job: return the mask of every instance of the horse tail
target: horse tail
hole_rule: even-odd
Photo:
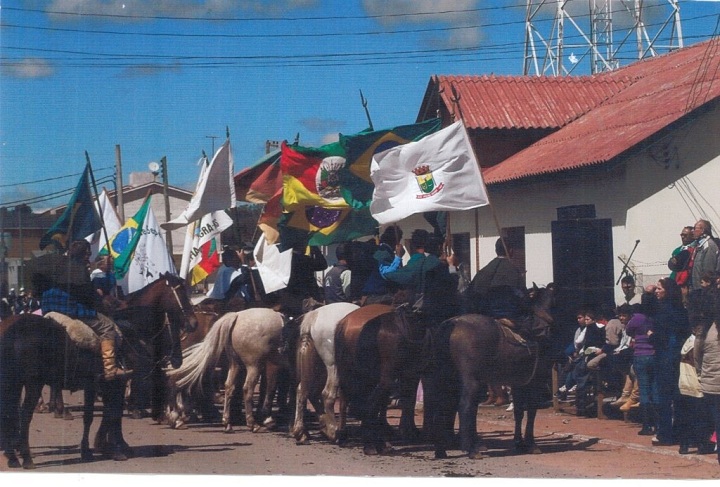
[[[232,312],[224,315],[218,319],[210,329],[201,343],[184,358],[180,368],[168,370],[167,375],[178,389],[186,389],[191,391],[197,387],[200,392],[202,391],[202,379],[208,369],[217,363],[227,344],[238,313]]]

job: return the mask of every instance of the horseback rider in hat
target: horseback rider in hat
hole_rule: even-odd
[[[101,298],[95,289],[90,278],[89,259],[91,253],[90,244],[84,240],[71,242],[67,254],[49,253],[33,260],[31,272],[31,280],[36,294],[40,296],[41,308],[44,314],[54,311],[81,321],[87,325],[99,336],[105,381],[124,378],[131,374],[131,370],[118,368],[116,361],[116,341],[118,337],[115,323],[108,317],[96,311],[102,306]]]

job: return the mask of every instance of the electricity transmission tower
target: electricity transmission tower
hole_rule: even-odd
[[[523,75],[536,75],[563,76],[571,74],[577,69],[594,74],[617,69],[623,59],[630,62],[668,52],[683,47],[682,33],[678,0],[527,0],[526,9],[524,62]],[[614,37],[615,33],[622,34],[617,42]]]

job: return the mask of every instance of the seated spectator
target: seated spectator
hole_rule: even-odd
[[[574,369],[582,358],[581,352],[584,347],[585,340],[585,336],[587,329],[585,321],[585,312],[581,310],[578,312],[576,317],[578,326],[575,332],[573,343],[567,346],[564,352],[568,359],[567,363],[563,368],[562,372],[564,373],[563,384],[555,395],[564,401],[568,393],[575,393],[577,385],[574,373]]]

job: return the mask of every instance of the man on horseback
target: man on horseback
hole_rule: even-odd
[[[35,289],[36,294],[40,296],[41,308],[44,314],[54,311],[81,321],[90,327],[100,338],[104,375],[105,381],[124,378],[131,374],[132,370],[118,368],[116,361],[116,341],[118,337],[115,323],[111,319],[96,310],[101,304],[101,298],[95,290],[90,278],[89,265],[89,258],[91,254],[90,244],[83,239],[71,243],[66,255],[51,252],[33,260],[31,272],[31,281]]]

